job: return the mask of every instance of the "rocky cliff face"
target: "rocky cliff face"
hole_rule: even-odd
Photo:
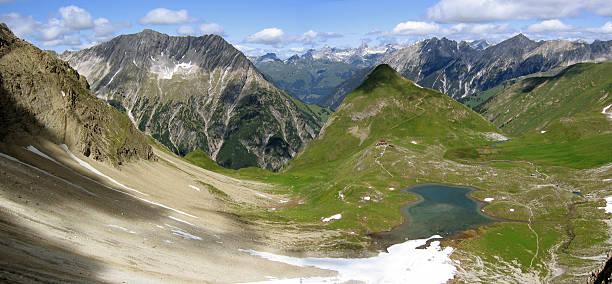
[[[495,86],[506,80],[533,73],[546,71],[556,67],[562,67],[581,62],[596,62],[612,60],[612,41],[597,41],[591,44],[559,40],[535,42],[520,34],[514,37],[495,45],[484,48],[474,48],[467,42],[458,43],[444,38],[440,39],[435,38],[424,40],[393,53],[387,55],[380,61],[390,65],[403,75],[421,85],[435,89],[457,99]]]
[[[116,164],[135,159],[154,159],[152,149],[146,142],[147,138],[132,125],[127,117],[92,95],[85,78],[81,76],[65,62],[56,58],[13,35],[6,25],[0,23],[0,119],[2,127],[0,131],[0,139],[8,143],[19,143],[24,136],[42,136],[57,143],[63,143],[86,156]]]
[[[62,58],[87,78],[95,94],[120,110],[124,110],[139,129],[149,133],[176,153],[183,155],[201,148],[221,165],[232,168],[258,166],[269,169],[277,169],[286,163],[304,144],[315,136],[320,127],[307,107],[270,84],[244,55],[219,36],[209,35],[198,37],[173,37],[150,30],[145,30],[137,34],[123,35],[88,49],[62,54]]]

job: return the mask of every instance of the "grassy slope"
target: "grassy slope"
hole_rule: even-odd
[[[612,63],[604,63],[596,64],[589,63],[573,65],[553,77],[534,77],[520,81],[501,92],[492,99],[479,107],[483,115],[507,133],[515,137],[512,141],[497,145],[496,150],[478,158],[485,159],[505,159],[533,161],[545,165],[565,166],[582,169],[605,164],[612,161],[612,123],[601,112],[604,107],[612,103],[612,98],[609,94],[612,90]]]
[[[349,95],[344,103],[330,119],[329,124],[319,138],[310,142],[305,150],[279,174],[251,168],[226,173],[240,178],[255,179],[279,185],[280,192],[294,196],[291,202],[277,205],[275,211],[249,213],[251,217],[280,223],[299,224],[312,228],[322,227],[357,232],[356,236],[347,234],[342,244],[358,244],[365,234],[389,229],[400,221],[399,206],[415,200],[414,196],[390,191],[388,187],[401,188],[418,183],[434,182],[475,186],[484,190],[472,192],[472,196],[480,200],[491,196],[496,200],[484,208],[486,213],[498,217],[522,222],[502,222],[480,228],[461,237],[445,241],[458,250],[454,255],[468,271],[480,271],[480,279],[494,281],[500,276],[515,280],[518,272],[542,279],[552,270],[549,265],[554,255],[557,263],[567,266],[565,275],[558,279],[574,282],[579,280],[570,273],[580,274],[598,264],[593,261],[581,259],[575,255],[593,255],[609,249],[603,241],[607,236],[606,227],[601,220],[607,218],[597,207],[603,205],[598,201],[586,201],[570,192],[580,190],[583,194],[598,195],[607,186],[601,181],[607,174],[599,170],[576,170],[569,168],[540,166],[513,156],[507,161],[491,161],[498,156],[484,156],[476,150],[491,149],[490,143],[480,133],[500,130],[465,107],[432,90],[419,88],[382,67],[365,84]],[[478,159],[455,159],[460,162],[448,160],[450,150],[473,151]],[[215,169],[215,164],[188,154],[186,158],[202,166]],[[342,213],[343,219],[323,224],[320,218]],[[387,147],[382,157],[383,148],[374,146],[380,140],[389,141],[395,147]],[[520,139],[496,145],[501,148]],[[363,196],[370,196],[373,201],[363,201]],[[336,243],[332,248],[343,247]]]

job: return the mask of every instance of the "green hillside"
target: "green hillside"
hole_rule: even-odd
[[[545,164],[567,166],[577,168],[587,168],[608,163],[612,160],[612,121],[601,111],[612,102],[612,96],[609,95],[612,90],[612,63],[586,63],[571,66],[555,76],[526,78],[508,87],[477,108],[482,114],[505,132],[518,138],[498,146],[498,151],[489,155],[496,158],[528,160]]]
[[[310,230],[331,229],[339,234],[321,240],[321,250],[330,251],[346,250],[350,251],[371,248],[376,241],[372,234],[390,230],[404,220],[399,212],[402,205],[417,201],[417,196],[398,192],[403,188],[416,184],[437,183],[478,187],[470,195],[477,200],[494,199],[482,210],[487,214],[510,222],[498,222],[469,231],[443,241],[457,250],[453,257],[461,262],[464,268],[482,272],[481,278],[493,283],[500,277],[535,279],[548,279],[557,263],[566,266],[569,272],[560,277],[562,281],[575,282],[575,274],[595,265],[574,255],[605,251],[610,247],[604,243],[607,228],[602,221],[607,216],[598,208],[604,204],[598,197],[587,200],[575,193],[591,196],[600,196],[608,190],[603,180],[609,176],[605,170],[596,169],[582,170],[569,167],[559,167],[543,162],[546,155],[558,154],[559,159],[575,159],[565,149],[594,157],[610,148],[607,134],[593,134],[595,127],[604,127],[600,106],[612,103],[607,97],[590,108],[592,115],[583,115],[599,123],[585,128],[589,136],[578,139],[565,138],[566,148],[558,148],[562,144],[543,143],[539,130],[531,130],[506,142],[494,141],[500,129],[467,107],[436,91],[419,87],[401,76],[386,65],[380,65],[369,75],[361,86],[347,96],[337,111],[333,113],[319,135],[280,172],[274,173],[254,168],[235,170],[223,169],[223,173],[242,179],[252,179],[274,185],[274,192],[287,195],[287,202],[277,204],[265,211],[244,208],[242,214],[251,219]],[[201,154],[193,153],[185,157],[193,163],[212,170],[220,168]],[[546,126],[547,134],[556,134],[554,122]],[[341,214],[341,219],[325,222],[324,218]],[[571,143],[577,143],[581,148],[574,148]],[[610,86],[594,80],[601,86]]]
[[[341,212],[347,216],[329,226],[356,229],[365,232],[375,232],[389,229],[400,222],[399,207],[407,202],[415,200],[414,196],[399,193],[388,188],[398,189],[427,180],[443,181],[439,174],[427,174],[422,171],[432,171],[432,166],[423,164],[441,160],[446,149],[487,144],[491,143],[484,133],[499,132],[497,128],[471,110],[445,95],[433,90],[421,88],[397,73],[387,65],[379,65],[367,78],[362,85],[349,95],[330,119],[319,137],[308,144],[305,150],[289,163],[283,174],[274,178],[289,186],[306,201],[304,205],[289,208],[282,214],[287,219],[315,222],[322,217]],[[368,196],[377,202],[362,202]],[[376,146],[383,141],[388,144]],[[367,221],[361,218],[367,214]]]

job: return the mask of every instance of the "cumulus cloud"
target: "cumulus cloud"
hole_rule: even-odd
[[[440,26],[434,23],[423,22],[417,21],[408,21],[401,23],[397,24],[395,28],[393,29],[392,34],[399,35],[421,35],[432,34],[440,31]]]
[[[280,44],[283,40],[284,33],[281,29],[275,28],[267,28],[247,37],[244,41],[247,43],[255,43],[271,45],[276,45]]]
[[[196,33],[196,32],[195,28],[189,25],[182,25],[177,29],[177,33],[183,35],[195,35]]]
[[[69,46],[77,49],[91,46],[99,41],[106,40],[114,37],[116,28],[121,27],[130,26],[130,23],[126,22],[114,23],[105,18],[100,18],[94,19],[88,11],[77,6],[71,5],[72,6],[60,7],[58,10],[57,17],[51,18],[45,23],[37,21],[31,16],[25,16],[15,13],[9,13],[0,15],[0,21],[5,22],[14,33],[18,36],[33,42],[43,47],[49,47],[63,45]]]
[[[506,37],[510,34],[515,32],[508,24],[471,24],[461,23],[452,26],[449,28],[442,30],[441,34],[445,36],[451,37],[457,39],[469,39],[482,38],[484,35],[492,39],[495,38],[501,38]]]
[[[223,36],[225,34],[224,29],[223,27],[218,24],[214,23],[204,23],[199,26],[199,30],[200,30],[202,34],[214,34]]]
[[[108,19],[104,18],[99,18],[94,21],[94,24],[92,37],[98,40],[106,40],[110,39],[114,36],[115,32],[115,25],[112,24]]]
[[[587,30],[594,33],[612,34],[612,22],[608,21],[603,26],[595,28],[591,28]]]
[[[9,13],[0,15],[0,22],[6,23],[7,25],[17,37],[24,37],[32,34],[36,32],[40,27],[41,23],[34,20],[33,16],[23,16],[17,13]]]
[[[63,24],[68,28],[76,30],[91,29],[94,25],[93,18],[87,11],[83,9],[73,5],[65,7],[61,7],[59,10],[62,20]]]
[[[162,24],[160,25],[169,24],[180,24],[197,21],[198,19],[190,17],[187,10],[183,9],[179,10],[171,10],[164,8],[158,8],[150,11],[143,17],[139,19],[139,24],[143,25],[154,24]]]
[[[426,11],[426,18],[437,22],[446,23],[473,22],[482,22],[512,20],[543,19],[555,19],[568,17],[578,15],[582,9],[586,9],[602,15],[608,12],[612,12],[612,1],[606,0],[584,0],[580,1],[570,0],[542,0],[538,1],[524,0],[509,1],[505,0],[442,0]]]
[[[325,42],[329,39],[342,37],[342,35],[332,32],[318,32],[310,30],[299,36],[291,36],[287,37],[286,42],[289,43],[300,43],[312,45],[319,43]]]
[[[572,27],[564,24],[560,21],[555,19],[553,20],[548,20],[537,23],[529,26],[527,29],[528,32],[537,33],[547,32],[562,31],[567,31],[571,29],[572,29]]]

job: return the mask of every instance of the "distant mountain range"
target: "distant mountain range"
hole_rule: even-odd
[[[266,77],[270,81],[277,87],[285,91],[301,101],[308,103],[315,103],[331,94],[335,87],[351,77],[362,68],[357,67],[357,66],[324,58],[320,58],[316,59],[309,55],[299,56],[295,56],[283,61],[277,58],[273,52],[265,55],[252,59],[256,67],[264,73]]]
[[[484,49],[476,49],[466,42],[458,42],[444,38],[440,39],[436,38],[426,39],[388,55],[381,59],[381,63],[387,63],[403,75],[419,84],[442,92],[456,99],[464,97],[477,92],[486,90],[497,85],[506,80],[534,73],[547,71],[557,67],[567,66],[581,62],[596,62],[612,60],[612,41],[597,41],[592,44],[562,40],[534,41],[520,34]]]
[[[317,114],[306,105],[274,87],[263,76],[243,54],[218,35],[208,35],[197,37],[173,37],[147,29],[139,33],[120,36],[90,48],[75,52],[66,52],[60,56],[81,74],[85,75],[94,93],[128,115],[139,129],[150,134],[174,152],[183,155],[195,150],[201,149],[223,166],[231,168],[254,166],[270,169],[278,169],[299,151],[305,143],[315,137],[322,125]]]
[[[379,63],[386,63],[406,77],[424,87],[428,87],[444,93],[456,99],[460,99],[489,89],[505,81],[534,73],[546,72],[562,68],[576,63],[587,62],[600,62],[612,60],[612,41],[596,41],[592,43],[578,42],[564,40],[534,41],[521,34],[494,45],[484,40],[458,42],[444,38],[440,39],[436,38],[426,39],[388,54],[381,58]],[[363,72],[358,72],[335,88],[328,97],[321,98],[318,103],[323,106],[336,108],[343,99],[350,91],[354,90],[365,77]]]

